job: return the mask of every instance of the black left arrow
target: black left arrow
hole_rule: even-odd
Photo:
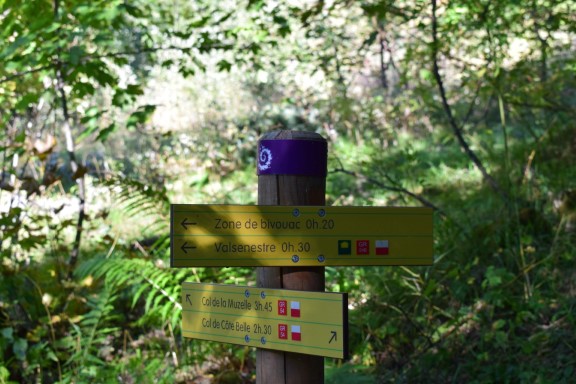
[[[329,341],[329,344],[333,342],[331,341],[337,341],[337,332],[335,331],[331,331],[332,336]]]
[[[187,250],[197,249],[196,248],[196,246],[190,245],[189,246],[187,242],[183,242],[185,243],[181,246],[181,250],[186,254],[188,253]]]
[[[186,296],[186,300],[191,306],[192,304],[190,297],[190,294],[187,294]]]
[[[193,225],[197,225],[197,223],[195,222],[189,222],[188,223],[187,218],[184,218],[180,224],[185,229],[183,230],[187,230],[188,226]]]

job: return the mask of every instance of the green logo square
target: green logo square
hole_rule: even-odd
[[[352,251],[352,244],[351,240],[338,240],[338,255],[351,255]]]

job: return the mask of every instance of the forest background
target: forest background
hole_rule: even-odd
[[[254,351],[248,348],[182,339],[180,293],[182,281],[255,284],[253,268],[168,268],[169,203],[256,203],[255,141],[265,132],[281,129],[315,131],[329,140],[328,205],[427,206],[435,209],[434,265],[430,267],[326,268],[327,290],[350,293],[350,361],[326,361],[326,379],[331,383],[408,382],[568,382],[575,376],[576,358],[576,11],[574,1],[401,0],[172,1],[0,0],[0,255],[0,383],[177,382],[249,383],[254,381]]]

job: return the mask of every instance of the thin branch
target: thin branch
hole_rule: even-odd
[[[471,102],[470,103],[468,110],[463,120],[462,125],[463,126],[465,126],[468,122],[472,115],[474,111],[474,106],[479,95],[483,82],[483,80],[480,80],[478,84],[473,98]]]
[[[339,57],[338,44],[335,43],[333,39],[332,39],[334,50],[335,69],[337,76],[337,81],[339,85],[343,87],[343,89],[347,89],[346,83],[341,69],[341,63]]]
[[[31,277],[24,273],[24,275],[28,280],[36,289],[47,316],[47,323],[49,327],[50,331],[50,335],[49,339],[51,343],[50,343],[54,352],[57,350],[57,343],[56,336],[52,320],[52,315],[49,308],[49,305],[44,302],[44,294],[42,290],[35,280],[31,278]],[[59,381],[62,379],[62,372],[61,367],[60,360],[54,353],[56,363],[57,365]]]
[[[78,186],[78,197],[80,201],[79,206],[78,219],[76,227],[76,234],[72,249],[68,263],[69,269],[68,274],[68,278],[72,277],[73,271],[78,259],[83,229],[83,224],[85,217],[85,188],[84,177],[80,171],[80,165],[76,157],[75,150],[75,145],[70,124],[71,120],[68,109],[68,102],[65,90],[65,80],[62,71],[63,64],[60,60],[60,52],[58,52],[58,57],[55,68],[56,83],[55,87],[57,96],[60,100],[63,116],[62,130],[66,141],[66,148],[70,161],[73,178],[75,178]],[[54,15],[56,19],[58,18],[59,6],[59,0],[54,0]]]
[[[424,206],[431,208],[438,212],[443,218],[448,218],[445,212],[440,208],[425,198],[410,191],[402,187],[398,186],[394,186],[385,184],[379,181],[356,172],[347,170],[343,168],[336,168],[330,173],[343,173],[358,178],[362,178],[371,184],[375,185],[383,189],[391,191],[405,194],[420,202]]]
[[[429,338],[427,338],[428,343],[425,348],[419,351],[416,351],[414,356],[412,356],[412,360],[415,361],[427,352],[432,349],[445,342],[450,337],[455,334],[463,327],[473,321],[473,314],[468,314],[454,324],[435,341],[433,341]],[[430,334],[434,335],[436,333],[441,333],[440,329],[446,325],[445,322],[437,327],[435,331]]]
[[[402,307],[387,303],[388,302],[378,303],[384,307],[388,307],[402,314],[406,321],[410,323],[414,329],[416,329],[419,334],[426,340],[428,344],[428,348],[435,344],[431,336],[425,332],[424,328],[413,320],[413,316],[410,316]]]
[[[564,105],[556,103],[554,101],[545,99],[544,101],[548,102],[550,104],[543,104],[524,102],[520,101],[516,101],[512,99],[504,97],[505,103],[518,107],[533,109],[538,109],[553,112],[562,112],[567,113],[571,115],[576,115],[575,110],[567,105]]]
[[[384,24],[381,20],[378,23],[379,51],[380,65],[380,72],[381,84],[384,89],[388,89],[387,75],[387,71],[389,64],[385,62],[386,42],[386,33]]]
[[[197,47],[193,46],[181,46],[169,45],[171,46],[157,47],[153,47],[143,48],[139,50],[129,51],[112,52],[104,54],[88,54],[80,57],[80,62],[85,63],[93,59],[98,59],[119,57],[126,56],[133,56],[145,53],[150,53],[162,51],[186,51]],[[49,70],[62,65],[62,61],[58,60],[58,61],[28,70],[7,75],[0,79],[0,84],[17,79],[26,75],[39,72],[43,70]],[[216,44],[211,47],[215,50],[222,49],[229,49],[235,46],[232,44]],[[245,50],[249,49],[250,45],[239,47],[239,50]]]
[[[85,63],[93,59],[111,58],[125,56],[132,56],[144,53],[149,53],[166,50],[187,50],[193,47],[183,47],[169,46],[167,47],[152,47],[134,51],[129,51],[113,52],[105,54],[88,54],[80,57],[80,62]],[[28,70],[7,75],[0,79],[0,84],[17,79],[26,75],[39,72],[43,70],[50,70],[62,65],[61,59],[48,64]]]
[[[46,65],[30,69],[30,70],[20,72],[5,76],[4,78],[0,79],[0,84],[5,83],[9,81],[11,81],[26,75],[42,71],[43,70],[50,69],[52,66],[52,64],[48,64],[50,65]]]
[[[59,95],[64,118],[62,128],[66,141],[66,148],[70,161],[71,169],[73,177],[78,176],[76,180],[78,187],[78,197],[80,201],[79,206],[78,219],[76,227],[76,234],[68,264],[70,268],[69,274],[71,275],[78,259],[83,229],[83,224],[85,217],[85,189],[84,176],[79,174],[80,165],[76,157],[74,140],[70,124],[70,118],[68,110],[68,102],[64,87],[65,82],[59,67],[56,71],[56,90]]]
[[[469,231],[467,230],[459,223],[451,217],[442,209],[422,196],[414,193],[402,187],[388,175],[383,175],[392,185],[385,184],[375,179],[353,171],[346,170],[340,162],[340,167],[329,172],[332,173],[343,173],[358,178],[362,178],[367,182],[385,190],[404,194],[420,202],[424,206],[428,207],[434,210],[443,218],[453,223],[461,232],[466,238],[470,237]]]
[[[438,61],[439,42],[438,39],[438,23],[436,15],[437,8],[437,4],[436,0],[432,0],[432,50],[433,72],[440,94],[442,101],[442,105],[450,125],[460,145],[471,160],[479,170],[484,178],[495,192],[502,197],[505,202],[508,200],[508,196],[493,177],[488,172],[481,161],[470,147],[464,138],[461,129],[458,125],[453,115],[452,110],[447,100],[446,93],[443,81],[440,75]]]

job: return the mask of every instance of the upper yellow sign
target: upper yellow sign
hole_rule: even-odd
[[[433,221],[432,210],[428,208],[376,207],[262,206],[221,205],[171,205],[171,267],[229,266],[322,266],[431,265],[433,254]]]
[[[244,345],[276,350],[338,358],[342,359],[347,358],[348,344],[347,295],[343,293],[312,292],[211,284],[183,283],[182,292],[182,332],[185,337]]]

